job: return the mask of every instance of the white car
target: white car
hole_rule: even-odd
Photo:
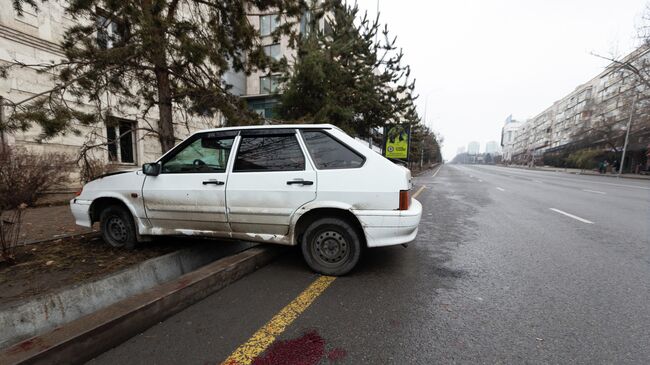
[[[107,175],[86,184],[80,194],[70,202],[77,225],[88,227],[99,221],[104,240],[113,246],[131,248],[137,243],[152,236],[179,235],[218,237],[295,246],[300,244],[305,261],[316,272],[329,275],[342,275],[349,272],[357,263],[363,247],[377,247],[409,243],[416,237],[422,210],[421,203],[410,197],[411,175],[409,170],[393,163],[352,138],[335,126],[310,124],[221,128],[197,132],[162,156],[157,162],[144,164],[142,170]]]

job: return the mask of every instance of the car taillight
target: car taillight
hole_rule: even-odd
[[[75,192],[75,196],[77,197],[81,195],[83,188],[83,187],[81,188]]]
[[[410,191],[408,190],[400,190],[399,199],[399,210],[408,210],[410,206]]]

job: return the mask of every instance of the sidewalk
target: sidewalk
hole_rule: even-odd
[[[80,234],[92,232],[88,228],[77,226],[68,205],[62,205],[58,206],[29,208],[25,212],[23,218],[23,223],[20,235],[20,244],[29,243],[42,240],[51,239],[74,234]],[[97,230],[96,226],[93,230]]]
[[[504,167],[511,168],[515,168],[527,170],[547,171],[556,172],[560,172],[572,174],[585,175],[590,175],[611,177],[616,178],[617,174],[613,173],[605,174],[601,174],[595,171],[588,170],[584,170],[573,168],[565,168],[545,166],[541,167],[535,167],[533,168],[521,165],[513,165],[507,166],[503,165]],[[620,178],[632,179],[643,180],[650,180],[650,175],[643,175],[626,173],[620,175]]]

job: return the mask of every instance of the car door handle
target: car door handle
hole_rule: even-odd
[[[313,181],[299,180],[290,180],[292,181],[287,181],[287,185],[292,185],[296,184],[305,185],[313,185]]]
[[[207,180],[202,182],[203,185],[213,184],[216,185],[222,185],[226,184],[222,181],[220,181],[215,179],[213,180]]]

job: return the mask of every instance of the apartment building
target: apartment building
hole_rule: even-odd
[[[490,141],[486,143],[485,148],[485,153],[494,154],[498,153],[498,145],[496,141]]]
[[[273,32],[286,21],[294,24],[293,30],[299,34],[304,35],[310,31],[312,16],[311,11],[307,11],[298,19],[289,19],[285,16],[276,12],[268,12],[264,14],[249,15],[249,22],[260,32],[260,41],[266,55],[278,60],[285,57],[290,68],[293,65],[297,56],[297,50],[291,47],[289,37],[284,35],[277,39],[272,36]],[[279,93],[281,93],[281,79],[283,75],[262,70],[253,73],[246,77],[245,89],[241,96],[246,100],[248,107],[267,119],[276,119],[274,108],[279,101]],[[326,27],[326,20],[322,18],[316,22],[318,28],[322,30]],[[311,6],[318,6],[323,2],[319,0],[310,2]]]
[[[469,142],[467,148],[467,153],[470,155],[478,155],[480,152],[480,143],[476,141],[471,141],[473,142]]]
[[[616,64],[612,64],[594,78],[579,86],[573,91],[524,123],[514,123],[511,118],[507,119],[502,129],[502,137],[503,157],[505,162],[530,163],[541,163],[543,156],[548,153],[559,152],[570,149],[593,147],[598,148],[615,148],[620,149],[622,145],[621,138],[609,143],[617,146],[606,146],[608,133],[619,137],[624,134],[626,121],[630,114],[630,96],[632,89],[643,87],[634,84],[633,79],[627,72],[622,71]],[[650,144],[650,132],[649,119],[640,113],[637,107],[638,118],[634,129],[642,132],[629,144],[632,149],[642,150]],[[625,61],[640,63],[650,59],[650,50],[642,46],[624,58]],[[604,128],[608,128],[608,132],[593,133]]]
[[[522,123],[512,118],[512,114],[505,120],[501,135],[501,140],[500,144],[502,148],[502,152],[504,161],[511,161],[513,153],[515,149],[515,139],[517,135],[519,129],[522,125]]]

